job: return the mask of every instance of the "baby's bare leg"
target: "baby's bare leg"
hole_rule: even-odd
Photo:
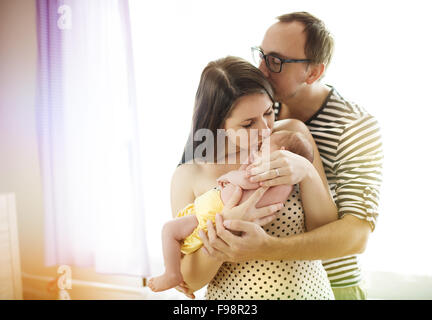
[[[195,215],[191,215],[180,218],[177,218],[166,223],[163,228],[162,233],[163,252],[165,268],[165,273],[157,277],[150,279],[148,286],[155,292],[167,290],[176,286],[183,282],[183,278],[181,274],[180,264],[181,262],[181,241],[191,234],[198,225],[198,221]]]

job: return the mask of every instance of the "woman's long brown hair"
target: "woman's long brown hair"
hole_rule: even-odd
[[[193,155],[197,146],[203,142],[199,141],[192,141],[196,131],[200,129],[207,129],[212,131],[215,140],[213,145],[216,146],[217,133],[217,129],[221,129],[225,121],[229,116],[237,100],[243,96],[259,93],[267,94],[274,103],[274,93],[271,85],[260,70],[247,61],[238,57],[229,56],[209,63],[202,72],[199,85],[196,94],[194,110],[191,131],[185,149],[192,143]],[[178,166],[192,159],[186,159],[186,152],[184,151],[181,161]],[[216,150],[214,160],[216,160],[217,154]]]

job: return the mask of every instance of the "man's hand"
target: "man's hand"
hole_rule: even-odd
[[[175,287],[176,290],[182,293],[187,297],[191,299],[195,299],[195,295],[194,294],[190,289],[187,284],[183,281],[179,286]]]
[[[208,232],[206,236],[204,232],[200,235],[204,245],[202,249],[204,253],[220,261],[240,262],[257,259],[265,259],[265,256],[269,249],[268,245],[270,236],[256,223],[238,220],[223,220],[221,215],[216,215],[216,230],[211,223],[208,226]],[[240,232],[240,236],[234,235],[231,231]]]

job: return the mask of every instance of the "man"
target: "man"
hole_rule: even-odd
[[[260,48],[253,49],[260,59],[259,67],[273,85],[278,99],[282,104],[277,115],[278,119],[295,118],[305,122],[315,139],[325,168],[328,181],[336,203],[341,220],[332,231],[336,233],[348,223],[353,232],[368,234],[367,223],[372,232],[376,224],[379,188],[381,181],[382,157],[382,148],[378,125],[375,119],[363,109],[344,100],[335,90],[320,81],[331,60],[333,49],[333,39],[322,21],[306,12],[298,12],[279,16],[277,22],[267,30]],[[323,261],[334,291],[336,299],[364,299],[366,295],[361,285],[361,273],[356,255]],[[344,221],[347,216],[356,218],[351,221]],[[288,61],[284,64],[282,59],[298,59],[293,61]],[[366,245],[367,237],[365,237],[362,248]],[[341,241],[350,241],[350,239],[341,239]]]
[[[333,49],[333,40],[322,21],[306,12],[297,12],[278,17],[278,21],[268,29],[259,48],[253,48],[254,55],[258,57],[259,68],[274,86],[277,98],[282,104],[276,111],[277,119],[295,118],[305,122],[316,141],[334,199],[338,207],[339,220],[305,233],[283,238],[269,240],[262,234],[262,229],[251,223],[242,221],[231,221],[228,226],[231,230],[243,231],[243,237],[234,237],[226,232],[227,224],[223,224],[220,218],[216,220],[216,231],[209,226],[209,236],[202,238],[206,252],[215,258],[225,261],[242,261],[254,259],[259,251],[261,259],[272,260],[322,260],[332,286],[336,299],[366,299],[366,293],[362,287],[362,278],[357,255],[365,250],[370,232],[374,230],[376,222],[383,156],[378,124],[375,119],[362,108],[343,99],[335,89],[322,83],[321,80],[331,60]],[[214,234],[226,244],[213,251],[216,240]]]

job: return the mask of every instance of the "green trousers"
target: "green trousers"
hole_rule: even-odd
[[[367,296],[366,292],[362,286],[363,285],[356,285],[358,286],[354,286],[342,288],[332,288],[335,298],[335,300],[366,300]]]

